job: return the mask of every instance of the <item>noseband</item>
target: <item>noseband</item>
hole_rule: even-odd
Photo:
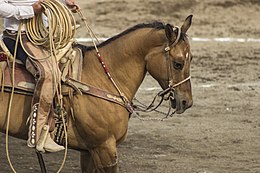
[[[179,41],[181,34],[181,29],[177,26],[175,26],[173,30],[177,30],[177,37],[175,41],[170,45],[170,43],[168,43],[164,50],[165,50],[166,62],[166,66],[168,66],[167,70],[168,80],[168,88],[167,88],[159,93],[160,96],[163,96],[167,94],[174,95],[175,88],[180,85],[186,82],[191,79],[191,76],[189,76],[183,80],[175,84],[174,85],[172,78],[173,78],[172,67],[173,69],[172,64],[170,58],[170,53],[171,47],[172,47],[176,46]],[[168,99],[171,97],[166,98]]]

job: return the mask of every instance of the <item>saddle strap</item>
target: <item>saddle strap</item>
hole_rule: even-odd
[[[66,78],[68,79],[64,82],[68,85],[73,87],[75,89],[76,87],[78,91],[79,90],[83,93],[91,95],[108,101],[118,104],[126,109],[127,109],[128,112],[132,114],[133,112],[134,111],[132,106],[131,103],[125,103],[121,97],[112,93],[109,93],[109,92],[92,86],[78,81],[71,78]]]

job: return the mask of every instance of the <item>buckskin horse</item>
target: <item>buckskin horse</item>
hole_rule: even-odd
[[[191,59],[190,46],[186,32],[190,28],[192,20],[192,14],[185,19],[184,23],[180,28],[158,22],[136,25],[98,45],[99,52],[105,60],[106,64],[114,78],[114,81],[123,93],[126,99],[131,102],[143,80],[147,72],[160,84],[165,94],[174,90],[174,98],[169,99],[173,108],[176,109],[176,113],[180,114],[193,105],[190,77],[190,65]],[[82,153],[80,160],[82,172],[86,173],[99,172],[117,172],[117,165],[118,161],[117,152],[117,145],[124,141],[127,135],[129,115],[129,110],[125,107],[121,105],[83,92],[83,94],[74,94],[72,103],[69,97],[64,96],[64,105],[69,115],[72,108],[74,112],[74,117],[68,115],[68,144],[69,148],[78,150]],[[118,95],[118,91],[105,73],[97,58],[96,50],[92,47],[86,47],[80,44],[84,58],[82,67],[81,84],[88,84],[113,95]],[[31,101],[31,96],[18,94],[15,94],[13,100],[14,106],[12,107],[10,121],[9,133],[13,136],[22,139],[27,139],[28,129],[26,122],[27,118],[30,113]],[[10,93],[4,92],[0,101],[0,126],[1,132],[5,132],[8,106],[7,101],[10,97]]]

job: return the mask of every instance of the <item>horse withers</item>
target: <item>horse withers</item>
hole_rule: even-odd
[[[190,28],[192,20],[192,16],[188,16],[180,28],[158,22],[136,25],[98,45],[99,51],[103,58],[106,65],[109,69],[113,78],[118,87],[116,89],[108,76],[104,73],[104,69],[100,64],[94,47],[86,47],[82,45],[78,45],[82,50],[84,57],[82,67],[82,71],[80,84],[87,84],[112,95],[118,95],[118,88],[124,95],[127,100],[131,102],[143,80],[148,72],[153,78],[157,80],[163,90],[162,94],[169,94],[173,96],[170,99],[172,107],[176,109],[176,113],[182,113],[187,109],[193,105],[190,77],[190,67],[191,59],[190,46],[186,32]],[[69,148],[81,151],[81,168],[83,173],[104,172],[117,172],[118,155],[117,154],[117,146],[126,138],[129,118],[129,110],[123,106],[112,101],[98,97],[92,94],[85,94],[74,94],[73,97],[64,96],[64,106],[68,114],[67,120],[68,140],[68,144]],[[27,118],[30,113],[30,108],[31,96],[20,94],[15,94],[13,100],[14,105],[11,112],[9,132],[13,136],[23,139],[27,139],[28,129],[26,122]],[[10,97],[10,93],[4,92],[0,101],[0,128],[3,133],[6,127],[6,117],[8,109],[8,100]],[[73,118],[71,115],[73,109]]]

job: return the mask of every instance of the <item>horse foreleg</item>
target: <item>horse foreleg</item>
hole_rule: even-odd
[[[95,169],[94,163],[90,153],[87,151],[81,151],[80,154],[80,162],[82,173],[93,173]]]
[[[114,138],[111,139],[111,138],[99,146],[90,150],[89,152],[81,152],[81,156],[80,161],[81,165],[82,173],[116,173],[117,171],[118,156],[117,155],[116,142]]]

